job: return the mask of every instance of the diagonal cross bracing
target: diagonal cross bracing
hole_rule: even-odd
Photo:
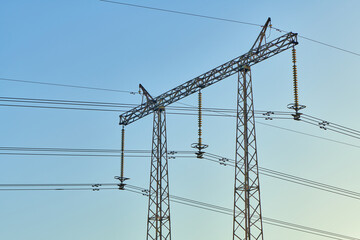
[[[235,169],[234,203],[233,222],[233,240],[263,240],[262,216],[261,211],[258,166],[256,144],[255,124],[254,111],[252,88],[251,72],[249,66],[245,66],[239,71],[238,80],[237,103],[236,143]]]
[[[165,107],[168,105],[178,101],[196,92],[200,89],[205,88],[226,78],[236,73],[244,66],[251,66],[265,60],[290,48],[297,44],[297,34],[290,32],[289,33],[251,50],[247,53],[213,69],[197,77],[154,98],[154,101],[149,101],[134,108],[120,115],[120,125],[127,125],[140,119],[150,114],[155,111],[160,107]]]
[[[149,188],[149,206],[148,211],[147,234],[147,240],[171,240],[170,217],[169,192],[168,171],[167,143],[166,134],[166,129],[165,108],[160,108],[154,112],[152,149],[151,156],[150,185]]]

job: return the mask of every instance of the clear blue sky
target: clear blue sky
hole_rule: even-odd
[[[152,95],[156,96],[231,59],[248,51],[260,31],[257,27],[134,8],[92,0],[63,1],[27,0],[2,0],[0,4],[0,78],[7,78],[137,91],[139,83],[143,84]],[[105,239],[138,240],[146,238],[147,198],[124,191],[41,191],[1,192],[0,223],[0,239],[52,240]],[[212,1],[131,1],[131,3],[263,24],[271,16],[273,26],[359,53],[360,49],[359,17],[360,1],[355,1]],[[87,148],[120,149],[120,129],[118,125],[118,113],[0,107],[0,146]],[[306,105],[305,113],[360,130],[358,109],[360,84],[359,57],[330,48],[300,38],[297,49],[300,102]],[[257,124],[258,155],[260,166],[277,170],[359,192],[360,170],[359,148],[346,146]],[[360,201],[322,192],[261,175],[262,208],[264,216],[353,236],[360,238],[359,220]],[[16,156],[0,155],[0,183],[77,183],[114,182],[113,177],[119,174],[119,158],[32,156]],[[197,159],[178,158],[169,162],[170,193],[231,208],[233,200],[233,169]],[[286,51],[252,68],[255,109],[287,111],[286,105],[292,101],[292,76],[291,51]],[[187,240],[204,239],[210,240],[231,239],[232,229],[232,217],[175,204],[171,204],[173,239]],[[0,81],[0,97],[16,97],[114,102],[139,104],[142,100],[139,95],[67,88]],[[209,144],[209,152],[234,158],[235,122],[232,118],[209,118],[204,119],[204,142]],[[191,150],[190,145],[197,140],[196,116],[167,115],[168,150]],[[234,108],[236,103],[236,77],[232,77],[203,91],[204,107]],[[151,149],[152,117],[148,116],[126,128],[126,149]],[[131,178],[130,184],[148,187],[150,161],[146,158],[126,158],[126,176]],[[358,140],[290,120],[259,121],[358,145]],[[264,224],[264,238],[269,239],[315,240],[324,238]],[[191,96],[181,102],[196,105],[196,96]],[[270,38],[279,37],[280,33],[272,30]]]

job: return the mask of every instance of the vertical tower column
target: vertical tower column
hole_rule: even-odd
[[[253,98],[252,88],[251,71],[249,66],[243,66],[238,74],[237,110],[236,137],[235,175],[233,226],[233,240],[254,240],[263,239],[263,231],[261,210],[259,180],[257,154],[256,146],[255,125]]]
[[[152,146],[151,159],[150,181],[149,192],[148,220],[147,225],[147,240],[171,240],[170,212],[169,197],[168,167],[167,147],[165,107],[159,107],[154,113]]]

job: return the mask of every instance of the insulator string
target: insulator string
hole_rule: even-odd
[[[198,141],[200,147],[202,144],[202,95],[201,90],[199,90],[198,97]]]
[[[294,46],[292,49],[292,54],[293,72],[293,85],[294,99],[294,103],[288,104],[288,108],[291,109],[295,110],[295,114],[293,114],[294,120],[300,120],[301,115],[302,114],[298,111],[305,108],[306,107],[305,105],[301,105],[299,104],[298,91],[298,81],[297,74],[296,55],[296,50]]]
[[[123,182],[124,176],[124,143],[125,131],[124,126],[122,126],[121,137],[121,168],[120,177],[122,182]]]
[[[296,57],[296,50],[293,46],[292,53],[293,71],[293,81],[294,95],[295,111],[297,112],[299,110],[298,95],[298,85],[297,74]]]
[[[199,89],[198,96],[198,142],[191,145],[192,147],[198,149],[198,152],[194,153],[197,155],[197,158],[203,158],[203,154],[206,152],[201,151],[204,149],[208,147],[208,145],[202,143],[202,94],[201,89]]]

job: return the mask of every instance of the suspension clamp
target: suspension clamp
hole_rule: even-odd
[[[290,109],[295,110],[295,114],[293,114],[291,115],[295,118],[293,119],[299,121],[302,113],[299,113],[299,111],[307,107],[304,105],[298,105],[300,104],[296,105],[295,103],[292,103],[287,105],[288,109]]]
[[[119,190],[124,190],[124,188],[126,185],[124,182],[127,180],[131,179],[130,178],[115,176],[114,179],[116,179],[120,181],[120,184],[118,184]]]
[[[197,158],[203,158],[203,154],[206,152],[203,151],[201,151],[209,146],[205,144],[194,143],[190,146],[193,148],[199,149],[197,150],[199,151],[195,153],[197,156]]]

